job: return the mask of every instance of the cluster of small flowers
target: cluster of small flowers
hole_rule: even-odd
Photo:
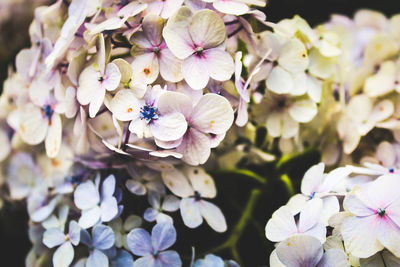
[[[324,174],[324,163],[320,163],[311,167],[304,176],[301,186],[301,193],[293,196],[286,205],[274,212],[265,229],[267,238],[274,242],[280,242],[270,256],[270,266],[278,266],[398,266],[400,262],[400,222],[398,217],[400,212],[400,193],[398,189],[400,184],[400,178],[398,169],[391,167],[387,169],[365,158],[365,162],[369,162],[366,167],[355,167],[350,165],[332,170],[329,174]],[[382,143],[381,148],[390,145],[389,143]]]
[[[256,126],[264,125],[269,138],[279,138],[282,153],[302,149],[303,141],[320,145],[324,160],[328,165],[348,160],[341,154],[351,154],[359,145],[362,136],[377,128],[389,129],[395,138],[399,136],[397,118],[400,38],[399,17],[388,18],[371,11],[359,11],[353,20],[339,16],[314,29],[298,16],[274,24],[266,21],[266,15],[248,6],[265,6],[264,0],[149,0],[127,1],[99,0],[58,1],[52,5],[37,8],[30,29],[32,47],[20,51],[16,59],[16,72],[10,72],[0,99],[0,172],[5,178],[12,199],[26,199],[30,221],[30,237],[33,247],[26,260],[29,267],[51,259],[55,266],[150,266],[182,266],[179,253],[168,249],[175,243],[177,235],[171,213],[179,210],[184,224],[194,229],[205,221],[216,232],[225,232],[227,227],[223,212],[208,200],[216,197],[217,191],[213,178],[201,167],[211,156],[211,150],[224,141],[227,145],[232,138],[224,138],[233,123],[250,131]],[[352,262],[378,262],[377,252],[386,249],[381,255],[394,262],[400,253],[396,247],[399,220],[396,216],[396,145],[385,142],[378,146],[375,162],[365,157],[366,167],[347,167],[336,169],[324,177],[324,164],[319,164],[306,172],[301,194],[293,197],[286,206],[278,210],[266,227],[267,238],[280,243],[271,259],[273,263],[294,266],[302,260],[321,266],[331,263],[347,265],[348,254]],[[129,192],[139,196],[147,196],[149,204],[142,217],[126,211],[124,200]],[[204,259],[192,260],[192,266],[238,266],[213,255],[207,255]],[[242,153],[251,153],[263,162],[276,159],[261,148],[252,147]],[[255,34],[249,20],[272,29]],[[367,238],[362,232],[371,227],[377,231]],[[150,233],[142,219],[154,225]],[[229,132],[228,137],[243,133],[238,130]],[[334,229],[327,239],[327,225]],[[365,175],[348,178],[352,172]],[[74,251],[74,246],[87,247],[83,250]],[[221,156],[230,164],[237,162]]]

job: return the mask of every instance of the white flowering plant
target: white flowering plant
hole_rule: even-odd
[[[175,267],[254,266],[267,263],[271,266],[400,266],[400,14],[389,18],[376,11],[359,10],[353,18],[333,14],[330,21],[313,28],[298,15],[272,24],[258,8],[266,6],[265,0],[145,0],[125,1],[103,0],[60,0],[51,5],[37,8],[29,30],[32,46],[20,51],[4,85],[0,100],[0,181],[3,188],[2,197],[8,201],[24,200],[29,218],[29,236],[32,246],[25,260],[25,266],[134,266]]]

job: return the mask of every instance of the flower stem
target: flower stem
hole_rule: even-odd
[[[287,174],[282,174],[280,178],[283,183],[284,183],[286,188],[289,195],[292,196],[296,193],[295,192],[292,182],[290,178]]]
[[[235,174],[251,179],[260,183],[263,184],[263,185],[267,183],[267,180],[263,177],[252,171],[245,169],[222,169],[212,172],[215,174]]]

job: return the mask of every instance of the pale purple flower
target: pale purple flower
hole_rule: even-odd
[[[184,173],[175,168],[173,169],[162,172],[162,177],[165,185],[176,195],[182,198],[180,205],[181,214],[184,224],[190,228],[195,228],[199,226],[203,223],[203,218],[205,219],[211,228],[218,232],[224,232],[227,230],[227,226],[225,218],[219,207],[204,199],[211,199],[216,197],[216,188],[213,179],[203,169],[191,167],[186,169]]]
[[[183,0],[140,0],[140,2],[145,3],[148,5],[148,6],[145,13],[148,14],[152,13],[162,17],[163,19],[167,19],[177,10],[182,6],[183,2]]]
[[[225,81],[230,79],[234,71],[234,63],[232,57],[224,50],[224,42],[226,38],[226,30],[223,20],[213,11],[206,9],[198,11],[193,14],[188,7],[183,7],[171,16],[163,30],[163,35],[168,47],[175,56],[183,61],[182,66],[182,74],[188,84],[194,89],[203,89],[207,84],[210,78],[220,81]]]
[[[134,266],[137,267],[179,267],[183,265],[179,255],[176,251],[168,250],[176,241],[176,231],[172,224],[168,223],[163,223],[161,224],[157,224],[153,227],[151,235],[145,230],[140,228],[132,230],[128,235],[127,239],[128,245],[133,254],[141,257],[136,260]]]
[[[179,112],[184,115],[189,126],[181,138],[173,142],[163,142],[156,140],[158,146],[166,149],[176,147],[176,151],[183,155],[183,161],[191,165],[196,165],[205,163],[209,157],[211,152],[211,148],[215,146],[215,141],[219,142],[221,140],[215,140],[215,136],[223,136],[233,123],[234,115],[231,105],[226,98],[216,94],[210,93],[203,95],[198,102],[194,105],[189,97],[185,94],[173,92],[167,92],[163,95],[168,101],[169,105],[164,105],[162,111],[167,112]]]
[[[130,38],[134,45],[131,52],[134,57],[134,59],[131,64],[134,70],[133,75],[133,80],[144,79],[148,85],[152,83],[157,79],[159,72],[164,80],[171,82],[177,82],[183,79],[181,71],[181,61],[175,57],[167,47],[162,37],[162,31],[164,24],[162,18],[150,13],[143,20],[142,25],[143,31],[137,32]]]
[[[212,254],[207,254],[204,259],[199,259],[195,261],[192,267],[239,267],[239,265],[235,262],[233,260],[225,261],[221,258]]]
[[[90,250],[90,254],[86,261],[86,267],[109,267],[109,260],[106,254],[105,254],[107,250],[111,248],[114,244],[115,240],[114,234],[112,230],[109,226],[101,225],[95,225],[92,230],[92,236],[84,229],[81,230],[81,242],[88,246]]]
[[[374,181],[354,188],[351,194],[347,195],[344,201],[344,208],[353,215],[343,221],[341,232],[346,250],[355,256],[363,258],[369,257],[385,248],[392,252],[395,256],[400,257],[400,248],[398,244],[400,243],[400,191],[398,190],[400,185],[400,180],[398,175],[382,175]]]
[[[315,237],[304,235],[299,236],[293,236],[278,244],[276,251],[276,256],[275,260],[283,266],[290,267],[301,267],[305,266],[312,267],[349,267],[346,254],[341,249],[328,249],[325,253],[320,242]],[[271,266],[277,266],[271,263]]]
[[[131,90],[121,90],[115,95],[110,104],[113,115],[117,119],[121,121],[131,121],[129,127],[129,131],[136,134],[140,138],[153,136],[157,140],[168,142],[178,140],[185,134],[187,127],[187,123],[184,116],[178,111],[180,110],[170,108],[171,105],[177,105],[177,103],[173,103],[173,94],[181,94],[174,92],[168,92],[169,94],[159,86],[155,86],[148,89],[143,99],[138,99]]]
[[[326,239],[326,229],[324,224],[320,222],[320,218],[323,206],[323,200],[316,198],[314,200],[308,201],[300,213],[297,223],[291,211],[287,206],[283,206],[273,213],[272,218],[268,222],[265,228],[266,236],[268,239],[274,242],[280,242],[294,235],[309,235],[315,237],[323,243]]]
[[[321,221],[327,224],[329,217],[338,212],[340,208],[338,200],[336,196],[330,194],[335,188],[339,184],[351,173],[350,169],[343,167],[335,169],[328,174],[324,174],[325,164],[320,162],[319,164],[312,166],[305,174],[301,184],[301,194],[297,194],[288,201],[287,205],[291,210],[293,215],[294,215],[301,211],[307,202],[315,198],[319,198],[323,200],[323,205],[321,217]]]
[[[74,202],[77,207],[82,210],[82,214],[79,220],[79,225],[85,229],[91,227],[99,222],[108,222],[115,218],[118,215],[119,211],[123,207],[119,207],[117,199],[114,195],[116,189],[115,185],[116,181],[113,175],[108,176],[104,181],[101,188],[101,192],[99,192],[100,182],[100,175],[97,175],[94,184],[90,179],[78,185],[74,193]]]
[[[121,79],[121,74],[119,68],[113,63],[106,64],[106,55],[104,39],[103,35],[99,35],[97,42],[97,66],[96,68],[92,65],[85,68],[79,76],[79,86],[77,92],[77,99],[81,105],[89,105],[89,115],[92,119],[96,115],[103,103],[107,91],[113,91],[118,87]]]
[[[54,253],[52,262],[55,267],[69,266],[73,260],[74,256],[74,250],[72,245],[77,246],[80,240],[80,228],[76,221],[70,221],[69,226],[69,230],[66,235],[61,229],[57,228],[51,228],[45,231],[43,235],[43,242],[47,247],[51,248],[59,246]]]
[[[172,218],[168,215],[164,213],[165,211],[169,212],[173,212],[179,209],[180,200],[172,195],[167,195],[161,196],[159,193],[152,191],[154,192],[149,192],[148,196],[148,200],[151,206],[145,210],[143,218],[147,221],[151,222],[156,221],[157,223],[168,222],[172,224],[173,222]],[[163,198],[161,202],[161,197]]]

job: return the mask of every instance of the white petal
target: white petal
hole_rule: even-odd
[[[318,110],[317,109],[317,105],[311,100],[302,100],[300,101],[296,101],[289,109],[289,113],[294,120],[298,122],[305,123],[310,122],[316,115]]]
[[[122,76],[117,65],[113,63],[108,63],[105,70],[105,75],[106,77],[102,83],[102,85],[107,91],[111,91],[115,90],[118,86],[120,82]]]
[[[90,118],[94,118],[100,109],[103,104],[106,91],[105,90],[103,87],[101,87],[95,92],[92,93],[94,94],[92,97],[90,101],[89,110],[89,114]]]
[[[111,110],[116,118],[121,121],[129,121],[135,118],[139,117],[140,109],[142,105],[142,102],[138,100],[134,94],[131,90],[122,90],[117,92],[117,93],[111,101],[110,106]]]
[[[234,71],[234,63],[232,58],[230,54],[224,50],[217,48],[209,49],[204,51],[202,56],[205,57],[207,69],[209,74],[212,79],[219,81],[226,81],[230,79]]]
[[[323,201],[321,199],[317,198],[313,198],[306,203],[301,212],[298,224],[298,229],[300,233],[303,233],[315,226],[319,221],[319,219],[323,205]]]
[[[83,210],[80,218],[78,223],[80,224],[78,225],[85,229],[89,228],[93,226],[100,221],[101,213],[101,211],[99,206],[95,206],[92,208],[87,210]]]
[[[61,119],[59,115],[55,113],[52,117],[50,123],[45,141],[45,144],[46,152],[49,158],[53,158],[56,157],[60,149],[62,140],[62,130]]]
[[[203,96],[194,108],[191,118],[192,122],[191,126],[195,127],[198,130],[205,133],[222,134],[226,132],[229,129],[233,122],[234,117],[234,113],[230,104],[227,99],[219,95],[210,93]]]
[[[296,38],[292,38],[284,44],[280,53],[278,60],[279,65],[288,71],[292,73],[297,73],[303,71],[307,68],[309,64],[309,60],[306,49],[304,45],[300,40]]]
[[[77,92],[77,99],[81,105],[86,105],[90,103],[93,96],[101,86],[100,82],[98,80],[101,76],[100,72],[94,70],[92,66],[90,66],[83,70],[79,77],[79,86]]]
[[[301,192],[306,195],[309,196],[317,190],[322,182],[324,177],[324,170],[325,166],[324,163],[319,163],[319,164],[312,166],[304,175],[301,185]]]
[[[162,174],[162,178],[164,183],[168,188],[171,192],[180,197],[186,198],[187,197],[194,195],[194,192],[188,181],[182,172],[174,168],[172,169],[167,171],[163,171]]]
[[[382,244],[378,241],[377,237],[378,233],[378,228],[381,227],[379,220],[375,220],[374,216],[368,216],[366,217],[353,217],[345,219],[342,225],[341,229],[341,233],[343,237],[346,250],[352,254],[357,257],[364,258],[371,256],[377,252],[383,249]]]
[[[215,230],[217,232],[224,232],[227,230],[227,226],[225,218],[219,207],[207,201],[201,200],[199,203],[199,207],[201,214],[207,222],[211,228]]]
[[[186,81],[189,86],[195,90],[200,90],[206,87],[209,80],[209,71],[208,69],[209,65],[207,59],[205,59],[196,55],[192,55],[184,60],[182,64],[182,74]]]
[[[135,58],[131,64],[132,67],[134,71],[133,74],[133,79],[136,80],[141,79],[145,79],[146,83],[149,84],[153,83],[157,78],[159,73],[159,64],[158,59],[155,54],[151,52],[152,53],[146,53],[135,57]]]
[[[27,104],[22,110],[20,120],[19,132],[22,138],[25,142],[29,144],[34,145],[41,143],[45,138],[47,131],[49,123],[47,119],[43,117],[42,112],[40,109],[32,104]]]
[[[321,260],[318,264],[317,267],[348,267],[350,266],[348,262],[346,253],[342,250],[338,249],[328,249],[324,254]]]
[[[285,206],[283,206],[277,210],[273,213],[271,218],[268,222],[265,228],[266,237],[271,241],[278,242],[282,241],[296,233],[297,233],[297,229],[294,217],[291,212],[289,208]]]
[[[117,216],[118,212],[118,204],[116,198],[112,197],[109,197],[103,200],[102,201],[100,206],[101,212],[101,220],[104,222],[108,222],[115,218]]]
[[[158,119],[151,122],[150,127],[152,134],[156,139],[163,141],[172,141],[180,139],[185,133],[187,129],[188,125],[184,116],[181,113],[176,112],[160,115]]]
[[[272,69],[272,70],[267,79],[266,82],[267,89],[275,93],[279,94],[290,93],[292,90],[294,86],[294,79],[292,75],[287,71],[281,67],[277,66]]]
[[[172,82],[178,82],[182,80],[183,76],[181,70],[182,65],[182,61],[175,57],[168,48],[166,48],[162,50],[159,56],[159,66],[161,77],[167,81]]]
[[[198,206],[198,204],[194,198],[185,198],[181,200],[180,205],[180,210],[183,221],[186,226],[190,228],[195,228],[202,224],[203,220],[202,215]]]
[[[66,242],[61,246],[54,252],[53,259],[53,263],[54,267],[65,267],[69,266],[72,262],[74,257],[74,250],[70,242]]]
[[[58,228],[50,228],[43,233],[43,238],[42,242],[49,248],[54,248],[52,247],[58,246],[64,243],[65,239],[65,236],[63,232]]]
[[[204,134],[194,128],[190,128],[185,135],[183,140],[181,144],[177,148],[177,152],[183,155],[183,161],[189,164],[194,166],[205,163],[209,157],[211,153],[211,146],[209,138]]]
[[[187,168],[185,173],[186,173],[189,180],[194,190],[200,193],[201,197],[210,198],[214,198],[216,195],[216,187],[214,181],[212,177],[206,173],[204,169],[196,167],[190,167],[188,168]]]
[[[244,3],[237,1],[222,1],[221,0],[213,2],[213,5],[215,9],[223,13],[228,14],[239,16],[244,14],[248,12],[249,11],[249,7]]]

